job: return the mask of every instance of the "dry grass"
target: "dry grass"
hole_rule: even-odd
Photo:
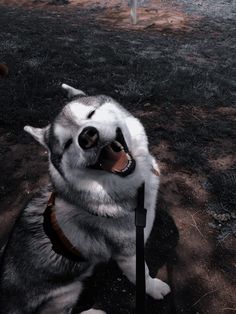
[[[25,123],[43,127],[56,115],[66,101],[59,85],[64,82],[80,88],[89,94],[104,93],[112,96],[120,102],[144,123],[149,137],[151,150],[161,163],[162,181],[158,205],[159,210],[153,233],[148,247],[147,256],[154,276],[163,263],[168,263],[168,278],[172,282],[173,294],[160,304],[148,299],[148,313],[220,313],[221,309],[234,309],[235,261],[235,218],[224,221],[215,220],[206,213],[210,205],[215,213],[222,214],[226,209],[233,213],[235,209],[235,193],[230,187],[234,187],[236,160],[234,139],[236,132],[235,122],[236,110],[234,103],[235,85],[233,78],[234,51],[233,44],[235,28],[233,20],[190,16],[176,6],[170,7],[169,3],[153,2],[154,9],[141,8],[142,27],[130,28],[128,13],[122,5],[115,9],[111,6],[105,11],[106,2],[83,1],[83,6],[49,6],[44,3],[34,4],[8,0],[8,6],[1,5],[0,61],[9,67],[9,75],[0,81],[1,96],[0,119],[0,153],[1,243],[5,241],[22,202],[21,194],[26,197],[41,184],[46,184],[47,163],[45,154],[22,130]],[[103,277],[96,275],[87,295],[87,305],[95,288],[99,286],[99,299],[108,312],[130,314],[134,309],[134,290],[114,266],[103,269]],[[108,285],[103,285],[106,277]],[[115,18],[117,23],[112,25]]]

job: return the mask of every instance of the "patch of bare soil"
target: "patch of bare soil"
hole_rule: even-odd
[[[191,16],[183,12],[179,6],[171,4],[170,1],[165,2],[158,0],[147,1],[138,6],[137,15],[138,21],[136,25],[132,24],[130,13],[131,8],[127,1],[111,0],[112,1],[76,0],[71,0],[68,5],[64,5],[62,10],[61,6],[50,5],[50,1],[34,1],[24,0],[20,1],[10,0],[1,0],[0,3],[9,5],[20,6],[24,8],[37,9],[44,9],[56,11],[64,11],[73,10],[76,8],[82,8],[91,10],[90,14],[100,21],[113,27],[123,28],[137,30],[142,30],[149,29],[163,31],[191,31],[192,29],[191,25],[199,18],[197,16]],[[99,15],[95,14],[99,10]]]
[[[134,25],[132,24],[130,16],[130,10],[124,9],[118,11],[114,9],[110,10],[106,10],[104,14],[99,17],[99,20],[106,23],[111,24],[115,27],[123,28],[127,28],[136,30],[149,29],[163,31],[183,31],[183,32],[192,30],[191,26],[192,20],[190,20],[190,17],[170,7],[170,8],[165,7],[165,8],[154,9],[140,8],[137,10],[138,18],[138,23]]]
[[[187,15],[179,6],[154,2],[152,8],[140,8],[140,24],[136,27],[130,26],[128,12],[122,3],[116,8],[109,4],[108,8],[91,1],[79,1],[68,7],[47,6],[44,2],[37,4],[7,1],[8,6],[2,4],[6,0],[0,0],[1,31],[0,36],[0,63],[6,64],[9,69],[8,75],[0,80],[1,99],[0,116],[1,127],[0,132],[0,245],[4,244],[15,220],[26,201],[39,186],[43,186],[48,183],[46,153],[23,132],[23,125],[45,126],[59,111],[66,101],[59,85],[64,82],[73,85],[91,94],[101,93],[110,95],[119,101],[144,123],[148,134],[151,150],[160,163],[162,175],[156,222],[147,247],[147,258],[153,275],[159,274],[172,285],[172,294],[159,303],[147,298],[148,313],[232,313],[235,309],[236,253],[235,249],[236,219],[236,177],[235,172],[236,164],[235,141],[236,130],[235,83],[233,79],[235,21],[229,19],[209,18],[203,16]],[[117,314],[134,313],[134,288],[112,263],[107,267],[101,267],[87,284],[83,300],[77,307],[76,312],[95,302],[109,313]]]

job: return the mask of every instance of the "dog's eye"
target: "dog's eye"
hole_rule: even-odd
[[[95,111],[94,109],[93,111],[92,111],[88,114],[87,119],[89,119],[94,115]]]
[[[73,140],[71,138],[65,143],[64,148],[64,150],[67,150],[70,146],[72,144]]]

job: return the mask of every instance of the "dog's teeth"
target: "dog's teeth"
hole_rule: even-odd
[[[123,168],[121,172],[123,173],[127,171],[130,167],[131,163],[131,160],[129,160],[127,165],[124,169]]]
[[[124,150],[124,147],[121,145],[122,144],[117,141],[113,142],[122,150]]]

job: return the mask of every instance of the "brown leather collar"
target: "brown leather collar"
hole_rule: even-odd
[[[52,244],[52,248],[56,253],[76,262],[80,262],[85,260],[80,251],[75,247],[74,247],[70,241],[63,232],[57,221],[56,216],[55,201],[56,193],[52,192],[48,201],[47,206],[45,210],[43,215],[44,217],[43,227],[46,234],[49,238]]]

